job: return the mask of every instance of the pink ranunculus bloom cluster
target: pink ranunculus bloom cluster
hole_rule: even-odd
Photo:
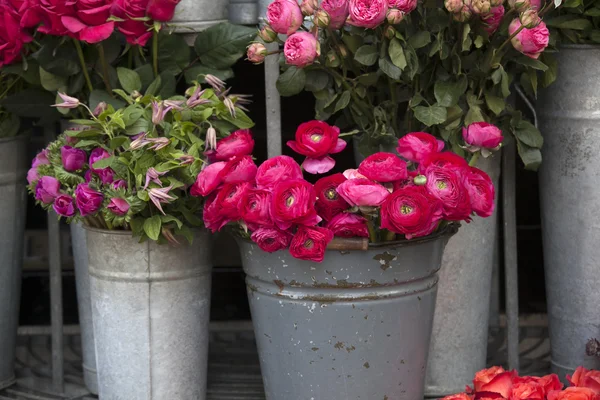
[[[600,400],[600,371],[588,370],[580,366],[572,376],[567,375],[567,379],[572,385],[564,389],[556,373],[540,377],[534,376],[520,376],[514,371],[507,371],[500,367],[493,367],[476,372],[473,382],[473,387],[468,386],[466,392],[445,397],[441,400],[476,400],[480,399],[517,400]]]
[[[253,142],[248,132],[236,133],[218,142],[215,150],[209,157],[212,163],[202,170],[190,192],[194,196],[205,196],[204,221],[207,228],[217,231],[230,223],[239,224],[263,251],[271,252],[287,249],[296,258],[318,262],[323,260],[327,246],[334,236],[348,238],[369,238],[373,242],[381,240],[394,240],[398,234],[407,239],[430,235],[438,229],[443,221],[470,221],[474,214],[484,217],[490,216],[494,210],[495,190],[490,177],[484,172],[467,164],[463,158],[454,153],[443,150],[443,144],[430,134],[422,132],[411,133],[399,140],[399,155],[381,152],[368,156],[356,169],[324,176],[313,185],[303,178],[302,168],[308,173],[321,174],[330,171],[336,163],[331,156],[346,147],[338,128],[319,121],[310,121],[299,126],[295,140],[287,143],[290,148],[306,158],[301,166],[291,157],[282,155],[267,160],[257,167],[251,157]]]

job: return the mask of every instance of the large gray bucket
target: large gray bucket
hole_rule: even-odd
[[[562,377],[567,373],[572,373],[577,366],[582,365],[588,368],[600,369],[600,361],[594,357],[586,356],[585,346],[588,339],[600,337],[600,313],[596,305],[600,302],[600,159],[597,154],[600,147],[600,81],[598,77],[598,64],[600,60],[600,47],[588,45],[563,46],[556,55],[558,62],[558,77],[555,83],[540,93],[537,106],[540,128],[545,141],[542,151],[543,161],[539,175],[544,256],[551,351],[552,370]]]
[[[476,372],[486,367],[486,362],[488,339],[488,326],[490,307],[491,285],[497,235],[497,217],[496,213],[488,218],[475,217],[470,224],[464,223],[459,232],[449,241],[444,254],[438,289],[438,298],[435,313],[429,358],[427,366],[426,397],[436,398],[464,391],[465,385],[470,383]],[[492,157],[480,160],[477,166],[487,172],[498,187],[500,172],[500,153]]]
[[[127,232],[97,230],[86,227],[89,258],[90,283],[99,385],[99,397],[104,400],[204,400],[206,391],[211,274],[209,234],[204,231],[198,232],[192,245],[183,244],[178,247],[157,244],[150,241],[140,243]]]
[[[230,0],[229,9],[229,21],[234,24],[253,25],[258,23],[258,4],[257,0]]]
[[[295,259],[286,250],[270,254],[260,250],[256,244],[240,240],[240,248],[247,279],[248,292],[267,400],[307,399],[320,400],[393,400],[414,400],[423,398],[426,363],[436,298],[438,275],[445,244],[450,236],[449,232],[429,238],[370,248],[366,251],[338,251],[328,250],[324,262],[319,264]]]
[[[84,381],[86,386],[91,393],[98,394],[98,382],[96,364],[95,344],[93,330],[92,310],[90,294],[90,278],[88,268],[88,258],[86,232],[81,224],[71,224],[71,238],[75,269],[75,276],[77,293],[78,309],[81,334]]]
[[[228,18],[228,12],[229,0],[181,0],[176,8],[174,18],[169,24],[175,27],[175,31],[185,33],[190,33],[197,32],[218,23],[226,22]]]
[[[0,389],[10,385],[14,382],[14,365],[19,312],[21,281],[21,271],[23,255],[23,243],[27,200],[26,193],[27,151],[28,136],[22,135],[12,138],[0,139],[0,287]]]

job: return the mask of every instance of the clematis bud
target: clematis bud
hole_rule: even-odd
[[[416,186],[422,186],[426,185],[427,181],[427,177],[423,175],[417,175],[413,180]]]
[[[101,114],[108,108],[107,103],[103,102],[100,102],[96,107],[93,112],[94,116],[98,117]]]
[[[321,9],[316,12],[314,19],[316,24],[316,25],[320,27],[321,28],[326,28],[330,25],[331,20],[330,16],[325,10]]]
[[[459,13],[463,6],[463,1],[461,0],[445,0],[445,8],[451,13]]]
[[[206,136],[206,140],[205,147],[206,145],[206,150],[213,150],[217,148],[217,133],[215,128],[211,126],[210,126],[207,131]]]
[[[471,7],[472,12],[476,14],[481,15],[487,14],[489,13],[491,9],[491,5],[490,0],[472,0]]]
[[[394,38],[396,34],[396,30],[393,26],[389,25],[386,28],[384,33],[386,38],[390,39],[390,40]]]
[[[268,25],[266,25],[260,30],[259,35],[261,38],[265,43],[269,43],[274,42],[277,38],[277,33]]]
[[[527,10],[521,13],[519,18],[521,23],[525,28],[530,29],[537,27],[541,22],[541,19],[538,14],[536,10],[530,9]]]
[[[247,49],[247,59],[251,62],[255,64],[261,64],[264,60],[268,52],[265,46],[261,43],[252,43]]]
[[[508,4],[511,9],[515,9],[518,12],[524,11],[530,8],[531,8],[531,1],[529,0],[508,0]]]
[[[131,93],[131,97],[136,100],[142,97],[142,95],[139,91],[135,90]]]
[[[455,20],[459,22],[463,22],[467,21],[471,18],[472,14],[471,10],[470,9],[467,5],[464,5],[460,11],[456,13],[453,14],[454,21]]]
[[[396,25],[400,23],[403,20],[404,14],[402,11],[394,8],[390,8],[387,13],[387,14],[386,18],[388,23],[392,25]]]
[[[318,7],[318,1],[316,0],[303,0],[300,6],[301,9],[304,16],[309,16],[314,14]]]
[[[63,103],[59,103],[54,105],[51,106],[53,107],[71,109],[77,108],[80,104],[80,102],[77,98],[69,96],[64,93],[58,92],[59,98],[60,96],[63,101]]]

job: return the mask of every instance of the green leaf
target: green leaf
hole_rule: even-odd
[[[534,125],[529,122],[525,120],[521,120],[518,125],[519,126],[514,127],[514,134],[517,139],[525,144],[530,147],[540,149],[542,148],[544,141],[542,136],[540,132]]]
[[[467,126],[475,122],[484,122],[485,120],[480,107],[478,106],[471,106],[468,111],[465,117],[465,126]]]
[[[39,50],[32,55],[32,56],[44,70],[56,75],[67,77],[77,74],[81,71],[80,64],[73,44],[69,41],[63,43],[63,38],[56,36],[44,36],[39,42],[41,46]]]
[[[401,76],[402,72],[402,71],[387,58],[380,58],[379,61],[379,67],[386,75],[394,80],[399,80]]]
[[[174,232],[176,236],[182,236],[187,240],[189,244],[193,244],[194,235],[190,228],[184,225],[185,226],[177,227]]]
[[[351,96],[351,95],[350,91],[344,91],[337,102],[336,103],[334,111],[334,114],[341,110],[342,110],[348,106],[350,102]]]
[[[89,102],[89,106],[93,111],[100,102],[104,102],[111,105],[116,109],[120,109],[126,106],[126,103],[109,95],[109,93],[103,90],[95,89],[90,95]]]
[[[140,76],[134,71],[126,68],[118,67],[117,72],[119,81],[123,89],[130,94],[136,91],[140,91],[142,88],[142,84]]]
[[[542,155],[540,150],[536,148],[533,148],[517,140],[517,146],[518,152],[525,166],[525,169],[535,171],[538,169],[541,164],[542,160]]]
[[[578,18],[574,15],[565,15],[556,17],[545,21],[547,26],[552,27],[563,29],[582,30],[587,30],[593,27],[592,23],[587,19],[582,18]]]
[[[589,9],[584,12],[584,15],[595,17],[596,17],[600,16],[600,8],[594,7]]]
[[[96,161],[92,166],[92,168],[97,169],[102,169],[107,168],[112,166],[113,162],[115,162],[116,158],[114,156],[110,156],[110,157]]]
[[[362,75],[361,75],[357,78],[359,83],[366,86],[372,86],[376,84],[379,78],[379,76],[377,73],[373,72],[374,73],[369,73]]]
[[[144,109],[137,105],[133,105],[129,106],[123,110],[123,119],[125,123],[126,126],[130,126],[137,122],[142,116],[144,113]]]
[[[162,74],[166,72],[172,75],[176,75],[182,72],[184,68],[186,68],[190,60],[190,48],[182,35],[174,34],[169,34],[165,29],[159,34],[158,47],[158,57],[159,69]]]
[[[295,95],[301,92],[304,88],[306,84],[306,74],[304,70],[291,66],[282,74],[280,76],[277,81],[276,86],[281,96],[287,97]]]
[[[306,81],[305,90],[309,91],[314,92],[322,90],[326,88],[329,82],[329,75],[324,71],[316,70],[305,70],[306,76]]]
[[[371,66],[376,63],[379,56],[379,51],[375,46],[369,45],[363,45],[357,50],[353,58],[359,63],[366,66]]]
[[[41,67],[39,67],[39,71],[41,84],[43,88],[51,92],[54,92],[58,90],[65,91],[67,87],[68,83],[68,78],[55,75],[45,70]]]
[[[1,67],[3,71],[9,74],[15,74],[21,76],[24,80],[33,85],[40,85],[41,83],[40,75],[39,70],[39,64],[34,59],[29,59],[26,63],[22,63],[5,66]]]
[[[447,117],[447,111],[445,107],[435,105],[433,106],[418,106],[413,109],[415,117],[424,124],[429,127],[435,125],[440,124],[446,121]]]
[[[157,241],[161,233],[161,227],[162,223],[160,215],[154,215],[154,216],[145,220],[143,227],[144,231],[148,237],[152,240]]]
[[[466,23],[461,26],[463,26],[462,45],[462,51],[465,52],[470,50],[472,44],[472,40],[469,35],[469,34],[471,30],[470,24]]]
[[[398,39],[394,38],[390,41],[389,50],[388,49],[391,62],[401,70],[403,70],[407,66],[407,62],[401,42]]]
[[[408,38],[408,44],[414,48],[414,49],[418,49],[424,47],[430,43],[431,41],[431,35],[429,32],[425,31],[420,31]]]
[[[175,76],[168,72],[162,72],[160,76],[162,84],[158,94],[161,98],[166,99],[170,98],[176,94],[176,81]]]
[[[160,88],[161,88],[162,82],[161,75],[157,76],[155,80],[151,83],[146,91],[145,95],[152,96],[156,96]]]
[[[450,107],[456,105],[461,97],[465,92],[467,88],[468,84],[467,77],[463,75],[458,81],[454,82],[451,81],[447,82],[440,81],[436,81],[434,87],[434,93],[437,103],[441,106],[446,107]]]
[[[56,119],[60,118],[60,114],[56,110],[56,109],[49,106],[55,103],[55,99],[54,95],[46,91],[31,88],[22,90],[12,95],[0,100],[0,105],[5,108],[9,112],[21,117],[32,118],[45,118]]]
[[[0,138],[5,138],[12,137],[16,136],[19,131],[20,125],[20,118],[13,114],[9,114],[8,118],[0,119]]]
[[[135,69],[135,71],[138,75],[140,78],[142,85],[142,89],[139,91],[143,93],[153,81],[154,79],[154,73],[151,65],[149,64],[145,64],[140,67]]]
[[[183,222],[177,218],[171,215],[162,215],[161,218],[163,224],[167,224],[171,222],[175,222],[175,223],[179,229],[181,229],[183,225]]]
[[[247,129],[251,128],[255,125],[253,121],[247,115],[245,112],[239,109],[236,109],[236,118],[231,117],[228,113],[223,115],[222,118],[231,123],[240,129]]]
[[[533,68],[537,70],[544,71],[548,70],[548,66],[544,64],[544,63],[538,60],[525,56],[520,56],[515,59],[517,63],[525,66]]]
[[[543,59],[545,64],[549,67],[547,71],[545,71],[542,77],[542,83],[543,87],[547,87],[551,84],[557,79],[558,65],[556,59],[553,55],[549,54],[542,54]]]
[[[232,69],[216,69],[201,65],[197,65],[185,71],[185,79],[188,84],[192,84],[193,81],[198,81],[200,76],[202,75],[204,76],[209,74],[215,76],[221,80],[225,81],[234,77],[234,73]]]
[[[229,23],[222,23],[213,26],[203,31],[199,32],[195,44],[195,49],[202,63],[207,66],[219,69],[231,68],[245,53],[247,47],[256,34],[256,28],[233,25]]]
[[[485,94],[485,99],[487,107],[496,115],[500,115],[504,110],[506,106],[504,99],[501,98],[490,93],[490,92],[486,91]]]

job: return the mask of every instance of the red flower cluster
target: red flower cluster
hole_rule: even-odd
[[[566,376],[572,386],[563,390],[563,385],[556,374],[552,374],[541,377],[529,376],[520,377],[515,371],[506,371],[501,367],[494,367],[477,372],[473,381],[473,387],[468,387],[465,393],[448,396],[441,400],[483,400],[487,399],[510,400],[600,400],[600,371],[590,371],[580,366],[572,376]]]
[[[431,135],[421,132],[408,134],[399,141],[400,153],[405,159],[393,153],[376,153],[366,158],[357,169],[322,177],[314,185],[303,179],[302,168],[289,156],[280,156],[269,159],[257,167],[250,156],[255,142],[248,131],[239,131],[217,142],[217,147],[207,155],[212,162],[201,172],[191,190],[193,196],[208,197],[204,210],[204,220],[207,228],[217,231],[230,222],[236,222],[251,233],[250,237],[263,251],[272,252],[288,248],[294,257],[319,262],[323,260],[327,246],[334,236],[349,238],[365,236],[377,241],[376,224],[394,234],[403,235],[407,239],[429,235],[437,229],[441,221],[469,221],[473,213],[488,217],[494,209],[494,188],[490,178],[482,171],[469,166],[464,159],[451,152],[442,152],[443,146]],[[287,144],[306,158],[303,165],[306,171],[321,173],[330,170],[336,162],[328,155],[344,149],[345,143],[339,136],[339,129],[320,121],[313,121],[300,125],[295,140]]]

